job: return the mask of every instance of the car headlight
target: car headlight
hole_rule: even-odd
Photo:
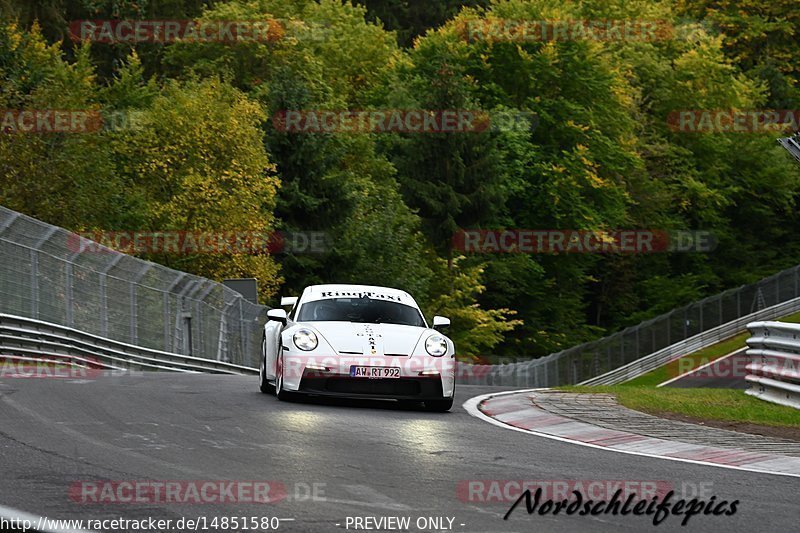
[[[445,339],[443,336],[436,334],[429,336],[425,343],[425,347],[427,352],[431,355],[436,357],[440,357],[444,355],[447,351],[447,344]]]
[[[314,350],[318,344],[318,339],[315,333],[308,329],[303,328],[298,330],[293,337],[294,344],[301,350],[306,351]]]

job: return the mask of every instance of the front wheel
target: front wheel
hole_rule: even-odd
[[[279,401],[293,401],[298,394],[293,392],[284,390],[283,387],[283,374],[284,370],[283,355],[281,352],[278,356],[276,372],[275,394]]]
[[[426,400],[424,403],[425,407],[428,411],[439,412],[445,412],[450,410],[453,406],[454,398],[452,397],[447,399],[439,400]]]
[[[275,391],[275,387],[268,382],[266,375],[266,357],[265,346],[266,341],[265,337],[262,341],[262,350],[260,359],[259,378],[259,388],[262,393],[269,394],[273,393]]]

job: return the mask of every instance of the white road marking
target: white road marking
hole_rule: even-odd
[[[673,382],[686,377],[692,374],[704,369],[721,361],[728,358],[738,354],[747,350],[747,348],[742,348],[726,355],[716,359],[708,363],[697,368],[693,369],[688,372],[684,374],[679,375],[661,383],[655,386],[658,388],[659,387],[665,386]]]
[[[573,440],[532,430],[528,430],[512,426],[499,421],[481,412],[478,406],[484,401],[494,397],[515,394],[519,394],[544,390],[543,388],[520,390],[486,394],[469,399],[461,405],[470,415],[502,428],[567,443],[611,452],[688,463],[762,474],[783,476],[800,478],[800,474],[777,472],[739,466],[721,464],[681,458],[661,456],[644,452],[639,452],[617,449]]]

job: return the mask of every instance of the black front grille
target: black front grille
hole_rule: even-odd
[[[378,396],[412,398],[442,398],[441,382],[439,378],[419,378],[373,379],[342,377],[312,377],[304,376],[301,382],[300,391],[309,393]]]

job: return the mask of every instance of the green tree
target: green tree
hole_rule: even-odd
[[[403,204],[394,179],[394,168],[376,148],[375,139],[371,135],[350,133],[318,134],[280,131],[273,119],[285,110],[342,110],[362,108],[399,52],[391,34],[364,20],[364,8],[329,0],[318,2],[292,2],[275,0],[260,2],[233,1],[206,12],[206,19],[279,20],[286,33],[273,42],[247,42],[235,46],[182,44],[169,49],[166,61],[176,76],[214,77],[221,71],[238,87],[267,108],[270,119],[263,123],[264,143],[282,181],[275,211],[281,229],[289,231],[327,231],[332,237],[333,253],[314,256],[291,254],[281,256],[286,292],[296,292],[306,285],[319,282],[373,280],[397,286],[417,293],[426,291],[431,271],[421,250],[418,218]]]
[[[121,183],[114,171],[113,159],[108,147],[106,134],[91,129],[92,121],[87,121],[87,132],[0,133],[0,203],[51,223],[74,229],[104,226],[118,222]],[[87,49],[82,50],[73,64],[62,61],[59,45],[47,45],[36,25],[27,33],[12,24],[0,26],[0,108],[7,110],[25,110],[42,113],[55,110],[67,110],[90,113],[99,113],[98,89]]]
[[[793,109],[800,103],[800,69],[796,60],[797,37],[800,32],[800,5],[790,0],[767,1],[763,0],[677,0],[676,6],[679,13],[701,20],[724,36],[723,45],[727,56],[744,71],[765,82],[770,91],[767,103],[770,107]]]
[[[180,83],[171,81],[139,116],[134,127],[115,138],[114,153],[119,172],[129,185],[132,195],[141,198],[148,230],[157,231],[177,230],[218,232],[238,231],[268,234],[274,229],[273,215],[279,182],[263,146],[260,125],[266,118],[262,108],[239,91],[218,79]],[[168,255],[157,259],[176,268],[218,279],[225,277],[258,277],[262,297],[274,296],[280,281],[277,264],[265,253]]]
[[[467,362],[498,362],[493,349],[504,340],[505,335],[516,327],[522,324],[522,320],[514,319],[515,311],[503,308],[497,309],[483,309],[477,301],[478,296],[487,289],[481,282],[484,269],[479,265],[466,266],[461,264],[463,257],[453,259],[449,266],[444,260],[437,263],[439,286],[433,289],[438,296],[423,306],[425,314],[430,318],[435,315],[442,315],[451,319],[451,329],[447,332],[455,343],[458,359]]]

